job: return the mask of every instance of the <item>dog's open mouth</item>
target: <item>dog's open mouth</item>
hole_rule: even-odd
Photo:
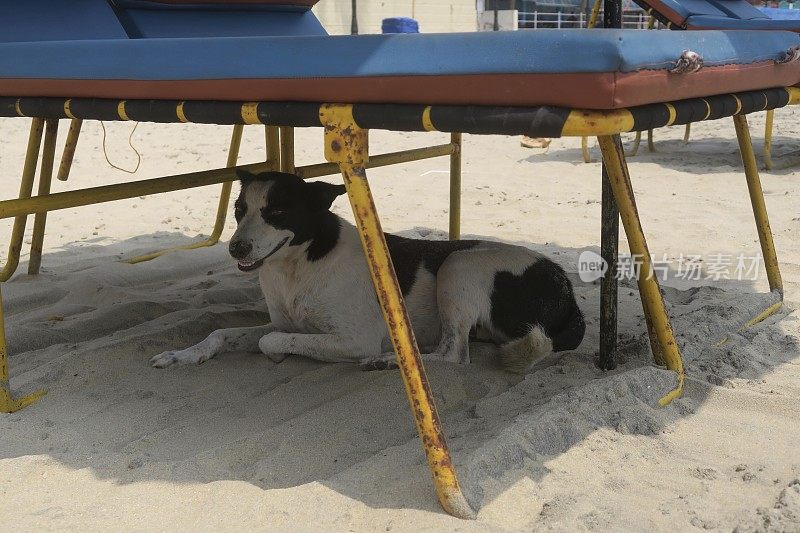
[[[289,241],[289,237],[286,237],[271,251],[266,255],[260,259],[256,261],[252,262],[248,262],[240,260],[237,265],[240,270],[246,272],[254,270],[262,266],[265,260],[275,253],[280,249]]]

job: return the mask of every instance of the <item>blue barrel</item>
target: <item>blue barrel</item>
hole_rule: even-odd
[[[386,34],[393,33],[419,33],[419,26],[417,20],[407,17],[393,17],[383,19],[382,24],[382,33]]]

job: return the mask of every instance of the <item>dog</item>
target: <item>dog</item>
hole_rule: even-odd
[[[272,322],[262,326],[216,330],[200,343],[185,350],[164,352],[150,359],[154,367],[201,363],[226,351],[261,352],[277,363],[289,355],[304,356],[326,362],[351,362],[382,369],[393,364],[395,359],[356,228],[329,210],[334,200],[346,192],[345,187],[321,182],[306,182],[293,174],[267,172],[255,175],[240,170],[241,192],[234,205],[237,228],[229,244],[229,252],[243,272],[257,272]],[[386,234],[386,241],[423,359],[469,364],[469,333],[478,327],[500,346],[502,366],[512,372],[522,372],[553,351],[573,350],[582,342],[586,324],[574,296],[572,285],[561,267],[537,252],[519,246],[478,240],[442,241],[419,240]]]

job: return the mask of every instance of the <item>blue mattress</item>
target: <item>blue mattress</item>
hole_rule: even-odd
[[[283,36],[143,38],[93,38],[56,41],[24,41],[0,43],[0,96],[32,96],[164,99],[347,102],[506,105],[553,105],[607,109],[662,101],[796,84],[800,81],[800,65],[775,63],[791,48],[800,44],[798,35],[787,32],[646,32],[635,30],[538,30],[513,32],[344,36]],[[687,49],[703,57],[703,68],[696,72],[674,74],[670,72]]]

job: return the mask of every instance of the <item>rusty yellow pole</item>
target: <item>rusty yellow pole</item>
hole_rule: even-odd
[[[654,357],[662,359],[668,368],[676,372],[678,379],[677,387],[660,399],[661,405],[665,405],[682,394],[685,376],[682,358],[674,336],[656,275],[652,266],[652,262],[639,217],[622,146],[619,135],[598,137],[604,161],[607,167],[609,179],[619,208],[621,218],[627,237],[631,254],[641,265],[638,282],[639,290],[650,335],[655,334],[657,345],[657,349],[652,338]]]
[[[212,246],[218,242],[224,229],[232,188],[233,181],[228,181],[222,184],[215,221],[212,231],[209,237],[195,243],[165,249],[142,255],[124,261],[125,263],[134,264],[151,260],[172,252],[182,250],[189,250]],[[234,125],[227,158],[226,168],[231,168],[237,165],[243,132],[244,125]]]
[[[44,125],[44,120],[40,118],[34,118],[32,121],[23,169],[18,199],[26,199],[31,197],[38,159]],[[0,282],[8,280],[14,273],[18,267],[27,218],[27,214],[22,214],[15,217],[12,230],[7,261],[0,273]]]
[[[376,168],[408,162],[454,154],[460,147],[451,143],[438,145],[421,148],[374,155],[370,155],[366,168]],[[295,174],[303,179],[307,179],[340,173],[339,165],[333,163],[320,163],[295,167]]]
[[[771,158],[773,129],[774,123],[774,110],[769,110],[766,112],[765,127],[765,131],[763,153],[765,169],[770,170],[774,167]]]
[[[41,164],[37,197],[47,196],[50,192],[51,187],[59,121],[55,119],[47,119],[45,129]],[[35,214],[28,271],[28,275],[37,275],[40,270],[47,216],[47,212]]]
[[[368,132],[360,128],[352,117],[352,105],[323,105],[320,110],[321,121],[325,128],[325,155],[327,160],[338,163],[341,169],[378,300],[388,328],[416,425],[424,448],[440,502],[445,511],[460,518],[474,518],[475,514],[462,494],[444,437],[432,394],[420,357],[417,345],[367,180],[365,166],[368,160]]]
[[[451,133],[451,143],[454,149],[450,156],[450,188],[449,192],[450,196],[449,217],[449,240],[460,240],[461,228],[461,201],[462,153],[462,133]]]
[[[143,195],[155,194],[193,188],[237,180],[236,170],[232,168],[222,168],[176,175],[88,188],[79,190],[54,193],[42,198],[24,198],[0,201],[0,219],[48,211],[71,208],[131,198]],[[240,165],[235,168],[254,173],[264,172],[271,170],[266,162]]]
[[[0,291],[0,412],[9,413],[17,411],[31,404],[46,394],[46,391],[40,390],[29,395],[16,400],[11,393],[9,378],[8,359],[4,322],[4,314],[2,296]]]
[[[756,224],[770,290],[779,292],[782,297],[783,291],[782,280],[764,198],[756,160],[753,148],[747,120],[745,115],[735,115],[733,119],[746,176],[749,194]]]
[[[588,136],[581,136],[581,150],[584,163],[591,163],[591,157],[588,145]]]
[[[82,126],[83,119],[72,119],[69,128],[65,145],[57,175],[57,179],[61,181],[67,181],[69,176]]]
[[[295,173],[294,151],[295,153],[294,140],[294,127],[279,127],[280,135],[281,169],[282,172],[291,173]]]
[[[602,0],[595,0],[591,13],[590,18],[587,24],[587,29],[592,29],[596,26],[601,5]]]

